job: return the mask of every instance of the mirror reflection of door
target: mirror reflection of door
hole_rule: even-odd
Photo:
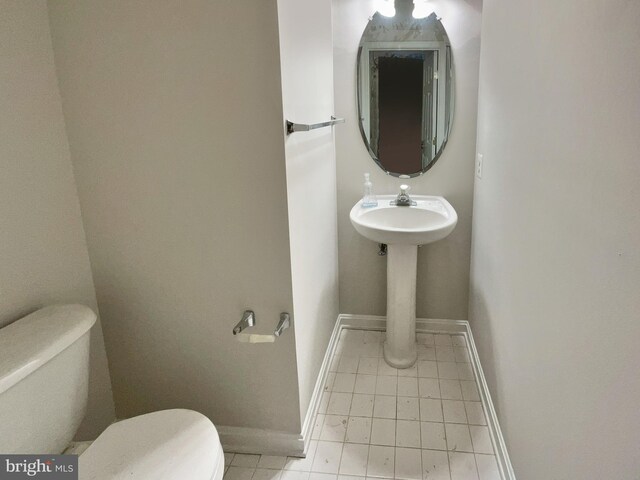
[[[437,81],[434,74],[437,70],[437,52],[432,50],[410,51],[399,51],[379,50],[370,52],[370,84],[371,88],[370,107],[371,148],[388,170],[398,172],[417,172],[422,170],[434,159],[436,146],[437,102]]]
[[[410,0],[396,1],[396,5],[405,5],[406,9],[399,8],[394,18],[390,19],[377,13],[371,18],[362,35],[357,56],[357,96],[359,125],[362,138],[370,156],[383,171],[390,175],[400,177],[414,177],[426,173],[441,156],[449,137],[453,120],[454,106],[454,76],[451,46],[444,27],[435,14],[422,19],[412,18],[412,4]]]

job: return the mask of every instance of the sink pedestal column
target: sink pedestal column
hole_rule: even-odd
[[[417,268],[417,245],[389,244],[387,251],[387,321],[386,340],[384,344],[384,358],[389,365],[398,368],[407,368],[412,366],[417,358],[416,335],[416,290]]]

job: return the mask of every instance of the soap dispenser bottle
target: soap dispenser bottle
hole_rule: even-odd
[[[375,195],[373,192],[373,186],[370,180],[370,176],[369,172],[364,174],[365,180],[363,190],[363,194],[362,207],[374,207],[378,205],[378,203]]]

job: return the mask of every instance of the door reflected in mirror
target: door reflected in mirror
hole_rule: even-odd
[[[373,160],[387,173],[396,176],[417,176],[428,170],[440,156],[446,144],[451,127],[453,108],[453,69],[450,43],[443,26],[434,14],[424,19],[414,19],[411,15],[412,2],[400,0],[396,3],[396,16],[389,18],[376,13],[369,22],[363,34],[358,53],[358,71],[357,91],[360,126],[363,139]]]

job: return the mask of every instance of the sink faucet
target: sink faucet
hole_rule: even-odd
[[[395,200],[393,200],[389,203],[392,205],[399,206],[415,206],[418,204],[411,199],[407,192],[411,188],[407,185],[404,184],[400,186],[400,192]]]

